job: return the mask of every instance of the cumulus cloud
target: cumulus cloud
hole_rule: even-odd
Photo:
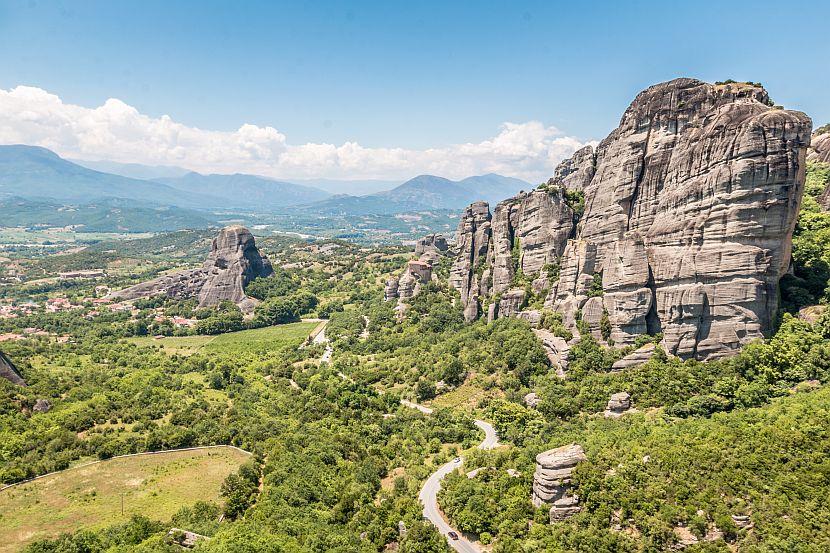
[[[109,99],[99,107],[91,108],[65,103],[56,95],[35,87],[19,86],[10,90],[0,90],[0,144],[20,143],[46,147],[65,157],[156,165],[176,165],[204,173],[250,173],[282,178],[362,178],[401,179],[424,173],[456,178],[491,172],[522,178],[534,182],[546,179],[557,163],[582,146],[581,142],[537,121],[503,124],[494,137],[477,143],[466,143],[424,150],[397,148],[366,148],[355,142],[336,145],[323,143],[289,144],[285,135],[274,128],[245,124],[233,132],[212,131],[188,126],[174,121],[168,115],[153,119],[118,99]]]

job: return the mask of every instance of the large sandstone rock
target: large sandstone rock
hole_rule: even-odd
[[[586,185],[590,183],[595,173],[595,159],[593,147],[589,145],[575,152],[571,158],[565,160],[558,165],[554,172],[554,176],[548,181],[548,185],[560,186],[566,189],[576,191],[583,191]]]
[[[817,131],[812,137],[811,145],[807,159],[811,161],[830,163],[830,128],[826,126]]]
[[[491,236],[491,216],[488,204],[484,202],[475,202],[468,207],[462,215],[457,232],[456,243],[459,252],[450,272],[449,283],[460,292],[465,320],[470,321],[475,320],[479,314],[479,297],[486,294],[487,289],[482,287],[489,278],[489,268],[485,267]]]
[[[475,319],[479,315],[478,298],[507,292],[514,285],[518,271],[532,280],[542,275],[549,264],[557,263],[573,230],[573,212],[564,199],[562,189],[556,185],[543,190],[525,192],[498,204],[491,217],[488,204],[480,202],[471,205],[464,214],[458,230],[457,241],[460,252],[451,271],[450,284],[460,291],[467,321]]]
[[[255,278],[270,276],[273,272],[270,261],[257,250],[253,235],[246,228],[239,226],[230,226],[221,230],[212,243],[210,252],[202,267],[178,272],[160,277],[110,294],[112,298],[119,298],[127,300],[163,294],[180,299],[198,297],[200,307],[213,306],[225,300],[229,300],[236,304],[245,312],[251,312],[257,301],[247,297],[244,292],[244,287]]]
[[[632,367],[641,365],[649,361],[656,351],[656,345],[653,343],[648,343],[637,349],[612,364],[612,371],[620,371]]]
[[[578,312],[585,316],[586,304],[595,316],[599,301],[611,324],[611,337],[616,345],[632,344],[638,334],[662,332],[667,352],[686,358],[710,359],[727,355],[772,329],[778,302],[778,281],[790,265],[791,237],[804,186],[805,160],[812,122],[802,113],[773,108],[764,88],[746,84],[712,85],[691,79],[679,79],[645,89],[631,104],[617,128],[595,149],[593,177],[583,184],[586,207],[574,241],[565,248],[558,282],[553,286],[546,305],[562,313],[566,325],[573,327]],[[600,299],[587,297],[594,273],[601,274],[604,293]]]
[[[826,125],[818,130],[812,135],[811,146],[808,152],[807,159],[814,162],[830,163],[830,125]],[[830,187],[829,185],[819,197],[818,202],[824,210],[830,210]]]
[[[13,384],[20,386],[25,386],[27,385],[24,379],[12,361],[2,352],[0,352],[0,378],[5,379]]]
[[[448,244],[446,238],[440,234],[429,234],[417,240],[415,246],[415,252],[416,256],[420,256],[426,253],[433,252],[440,253],[448,251]]]
[[[559,521],[578,512],[578,499],[570,493],[572,471],[580,461],[587,460],[581,445],[571,444],[541,453],[536,457],[536,467],[533,478],[532,499],[534,507],[540,507],[544,504],[551,504],[550,518],[551,522]]]

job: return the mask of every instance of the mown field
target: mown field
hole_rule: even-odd
[[[38,539],[57,536],[63,532],[97,528],[128,520],[134,514],[149,515],[158,520],[167,520],[183,506],[190,505],[200,500],[218,502],[221,483],[227,475],[235,471],[248,457],[246,453],[226,447],[190,451],[177,451],[113,459],[90,465],[73,468],[24,484],[0,492],[0,553],[18,551],[26,544]],[[123,495],[123,515],[121,509]]]
[[[162,346],[166,352],[186,355],[198,352],[228,351],[247,352],[255,352],[259,353],[289,345],[299,346],[319,323],[313,322],[299,322],[210,336],[198,335],[194,336],[168,337],[157,339],[149,336],[129,338],[128,341],[142,346],[155,345]]]

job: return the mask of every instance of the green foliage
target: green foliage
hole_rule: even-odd
[[[583,191],[571,190],[566,189],[564,192],[564,198],[566,203],[572,210],[576,221],[580,220],[584,214],[585,208],[585,195]]]
[[[830,281],[830,213],[824,212],[816,200],[830,184],[830,164],[808,163],[806,187],[801,210],[793,236],[793,255],[794,275],[787,275],[781,280],[782,300],[783,307],[793,313],[803,306],[830,299],[827,293],[827,288]]]
[[[591,285],[587,293],[587,297],[600,297],[604,295],[602,283],[602,273],[594,272],[592,280]]]

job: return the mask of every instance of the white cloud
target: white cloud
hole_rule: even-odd
[[[424,173],[456,178],[491,172],[523,178],[535,182],[548,179],[556,164],[582,146],[581,142],[537,121],[522,123],[504,123],[493,138],[477,143],[467,143],[423,150],[396,148],[365,148],[353,141],[339,145],[310,143],[294,146],[275,128],[245,124],[233,132],[209,131],[177,123],[168,116],[153,119],[118,99],[110,99],[96,109],[65,103],[57,96],[35,87],[19,86],[8,91],[0,89],[0,144],[20,143],[46,147],[65,157],[158,165],[177,165],[205,173],[244,172],[282,178],[362,178],[401,179]]]

